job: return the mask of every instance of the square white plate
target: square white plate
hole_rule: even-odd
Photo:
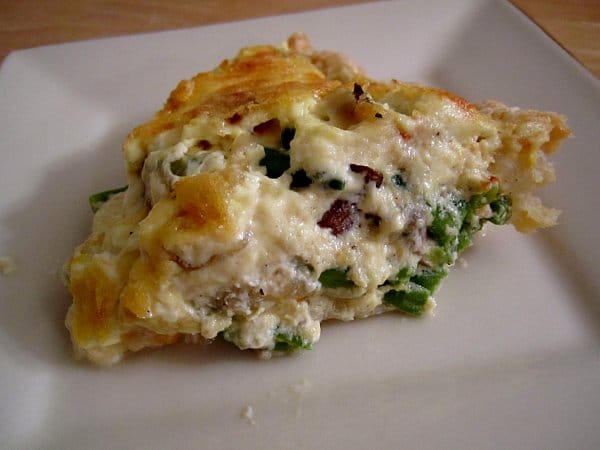
[[[384,2],[177,31],[52,46],[12,53],[0,69],[0,255],[13,255],[19,270],[0,279],[0,448],[386,448],[597,448],[600,441],[600,252],[597,168],[600,164],[600,89],[598,81],[507,2],[470,0],[422,0],[418,2]],[[419,81],[452,90],[474,101],[493,97],[511,105],[559,111],[567,116],[575,135],[555,158],[559,181],[545,193],[550,202],[563,210],[559,227],[533,236],[521,236],[509,228],[491,231],[466,256],[467,268],[456,268],[437,295],[437,314],[417,321],[392,314],[353,323],[327,323],[316,349],[297,356],[264,361],[223,344],[175,347],[134,355],[116,367],[102,370],[73,360],[63,318],[70,300],[59,278],[60,266],[90,229],[91,217],[86,200],[90,193],[124,184],[120,145],[130,128],[149,118],[180,79],[211,68],[244,45],[281,42],[296,29],[306,31],[317,48],[339,50],[351,56],[374,77]],[[254,424],[240,415],[251,405]]]

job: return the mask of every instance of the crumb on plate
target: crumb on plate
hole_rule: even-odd
[[[244,419],[250,424],[254,426],[257,426],[256,421],[254,417],[254,410],[252,406],[253,405],[246,405],[242,411],[241,416]]]
[[[16,271],[17,267],[17,266],[13,258],[9,256],[0,256],[0,274],[4,275],[8,275]]]

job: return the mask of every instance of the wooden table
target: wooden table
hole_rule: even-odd
[[[369,0],[277,0],[179,0],[175,2],[153,0],[0,0],[0,62],[10,51],[42,45],[94,38],[188,27],[214,23],[356,3],[362,3]],[[600,0],[511,0],[524,12],[595,75],[600,78]]]

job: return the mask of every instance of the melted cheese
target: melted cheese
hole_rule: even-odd
[[[313,51],[295,37],[284,48],[258,47],[243,49],[236,59],[224,62],[216,69],[180,83],[154,118],[131,133],[124,145],[130,188],[107,202],[95,216],[92,236],[77,250],[67,267],[68,283],[74,299],[67,321],[76,349],[98,363],[113,363],[127,351],[174,342],[182,335],[215,338],[220,332],[241,348],[273,350],[280,334],[298,337],[308,344],[319,340],[321,320],[332,319],[351,320],[393,309],[382,300],[399,268],[432,264],[429,254],[436,244],[427,233],[435,206],[453,207],[451,199],[483,192],[496,177],[516,199],[516,224],[524,229],[550,224],[544,207],[530,208],[536,201],[531,189],[551,179],[543,154],[550,142],[567,136],[561,119],[546,120],[541,112],[533,134],[517,124],[527,117],[496,106],[488,112],[444,91],[395,82],[386,84],[370,80],[342,58]],[[264,161],[267,152],[274,147],[289,159],[289,166],[279,177],[268,176]],[[325,287],[319,276],[329,269],[343,270],[350,286]],[[336,203],[346,205],[347,222],[339,231],[324,219]],[[312,179],[309,186],[292,187],[294,175],[302,171]],[[280,137],[286,128],[296,130],[287,150]],[[511,168],[519,166],[519,182],[510,179]],[[332,179],[344,189],[331,189]]]

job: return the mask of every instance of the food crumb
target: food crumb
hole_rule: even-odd
[[[259,349],[258,354],[259,359],[264,360],[270,360],[273,356],[273,351],[269,350],[260,350]]]
[[[0,256],[0,273],[3,275],[7,275],[16,271],[17,267],[17,266],[13,258],[9,256]]]
[[[248,421],[248,423],[252,425],[253,426],[257,426],[256,421],[254,417],[254,411],[252,406],[250,405],[246,405],[242,411],[241,416],[244,419]]]

